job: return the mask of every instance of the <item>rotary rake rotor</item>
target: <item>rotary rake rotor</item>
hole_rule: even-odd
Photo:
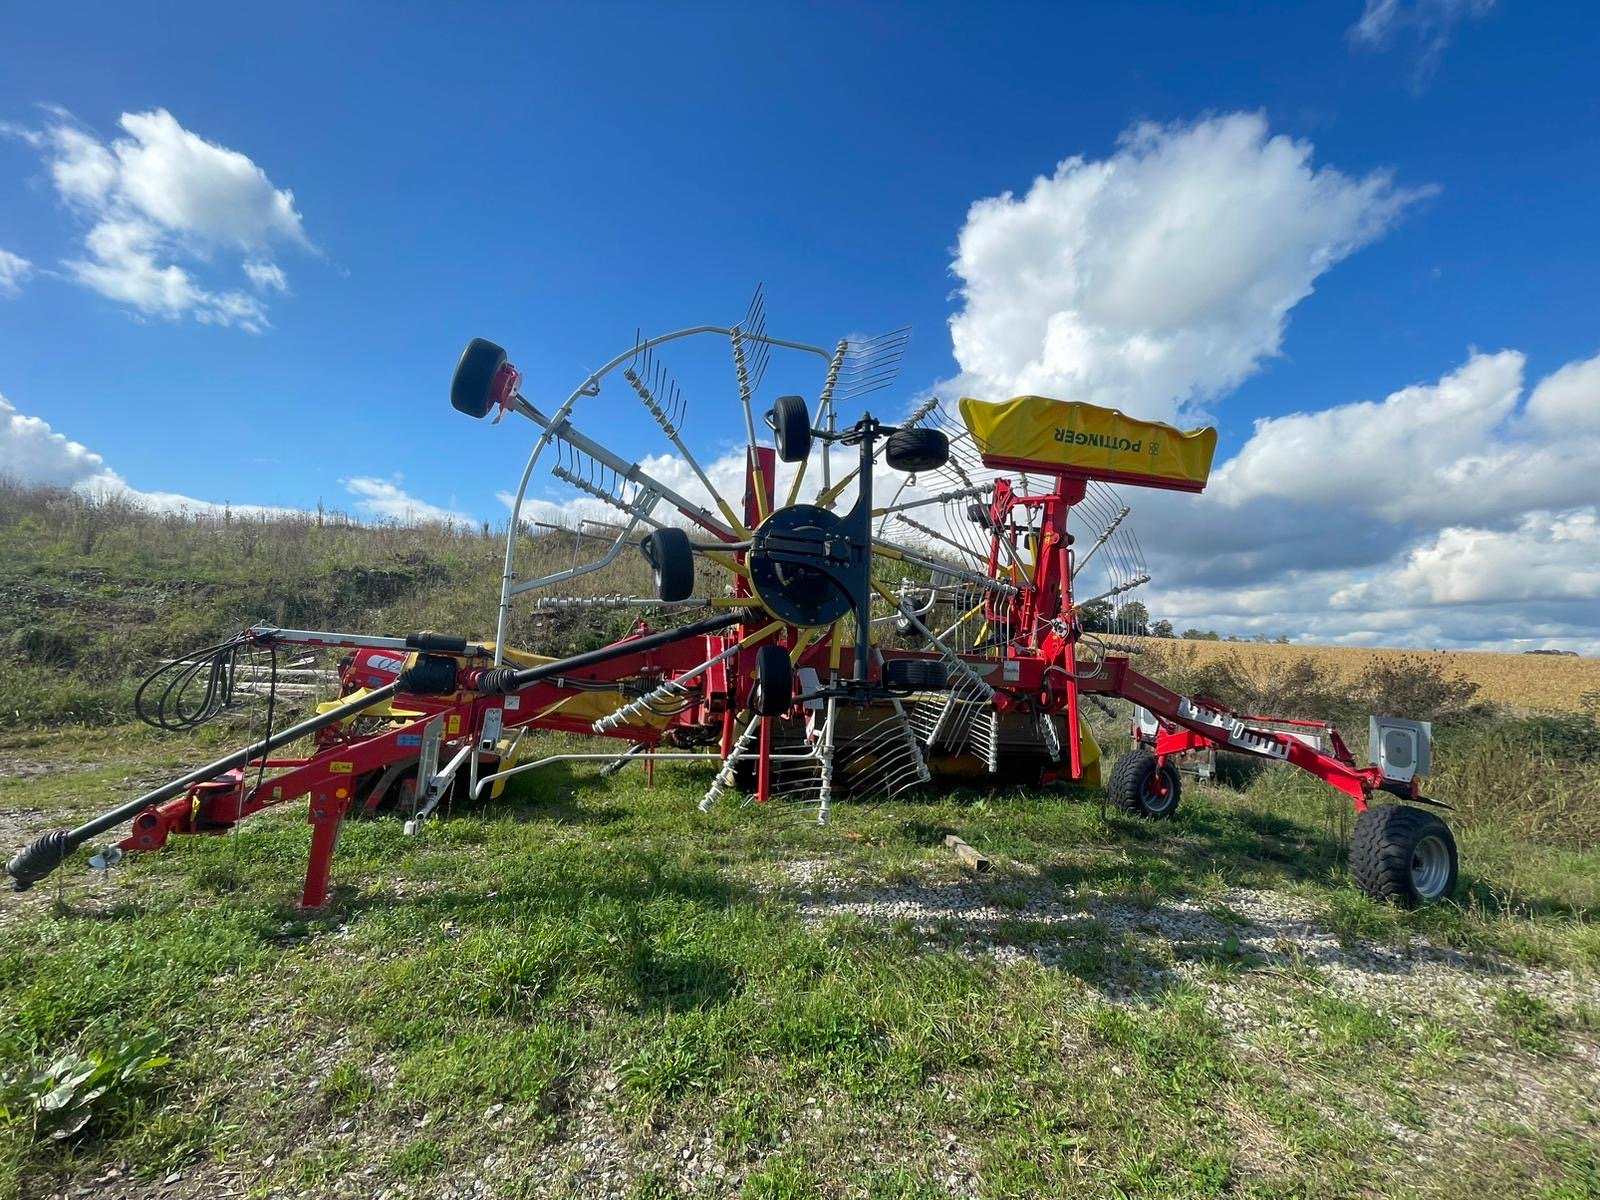
[[[840,414],[893,383],[910,332],[839,340],[830,349],[769,336],[759,290],[741,323],[727,328],[703,326],[642,340],[592,375],[549,416],[520,397],[517,374],[497,345],[474,341],[459,365],[452,400],[468,415],[518,411],[542,428],[513,504],[499,619],[501,643],[518,596],[603,568],[636,541],[655,577],[655,596],[543,597],[540,606],[646,609],[654,605],[753,606],[763,619],[741,624],[728,644],[592,723],[594,734],[637,737],[637,745],[684,744],[714,730],[723,762],[701,804],[708,807],[732,792],[812,803],[825,821],[835,795],[891,795],[931,779],[927,757],[910,721],[914,689],[945,688],[947,647],[931,632],[915,639],[925,650],[917,661],[884,654],[879,630],[901,610],[901,599],[882,584],[887,562],[973,590],[1011,590],[981,570],[875,531],[873,476],[882,469],[904,478],[942,466],[949,451],[945,433],[910,421],[897,425],[863,414],[845,424]],[[550,474],[623,518],[612,544],[595,562],[534,581],[517,579],[518,526],[535,470],[544,456],[555,459]],[[684,439],[687,398],[662,358],[663,346],[692,339],[727,339],[746,440],[737,496],[716,481]],[[695,485],[687,495],[605,447],[576,424],[575,409],[609,392],[641,405]],[[764,401],[760,390],[775,352],[814,361],[816,408],[798,394]],[[905,512],[943,502],[930,495],[897,504]],[[707,589],[697,562],[713,566],[722,580]],[[962,498],[982,498],[990,489],[967,487]]]
[[[842,797],[881,799],[958,780],[1100,784],[1100,756],[1081,707],[1119,697],[1136,705],[1135,747],[1110,771],[1107,793],[1124,811],[1169,818],[1178,807],[1178,757],[1196,748],[1225,749],[1298,766],[1347,794],[1363,814],[1378,790],[1416,801],[1429,750],[1426,725],[1392,721],[1372,728],[1378,761],[1359,767],[1331,725],[1238,715],[1205,698],[1180,696],[1132,669],[1130,637],[1146,632],[1136,593],[1149,579],[1120,486],[1202,491],[1215,445],[1214,430],[1183,431],[1102,408],[1030,396],[992,404],[963,398],[954,410],[929,397],[898,420],[872,415],[865,403],[894,384],[909,331],[816,345],[771,334],[759,288],[741,321],[636,338],[551,408],[534,403],[504,348],[480,338],[466,346],[451,381],[451,405],[472,418],[520,416],[539,431],[511,501],[493,639],[423,632],[397,637],[259,626],[157,672],[155,724],[194,726],[226,709],[241,654],[270,654],[274,695],[279,651],[339,650],[338,693],[308,717],[265,737],[75,828],[45,834],[5,864],[19,890],[45,877],[84,843],[124,823],[131,829],[94,861],[161,847],[172,834],[229,833],[254,812],[305,798],[313,834],[302,904],[325,904],[339,826],[349,816],[399,806],[416,832],[449,794],[496,797],[511,777],[561,761],[595,761],[603,772],[684,760],[711,767],[700,806],[779,799],[824,822]],[[1435,900],[1454,884],[1454,844],[1441,822],[1385,819],[1352,866],[1373,894]],[[692,404],[666,359],[694,346],[723,355],[743,446],[707,461],[687,434]],[[508,644],[517,608],[635,613],[628,637],[559,659]],[[1429,866],[1406,893],[1385,838],[1430,839]],[[573,535],[570,565],[525,573],[530,544],[559,530]],[[653,426],[657,454],[616,450],[599,431]],[[558,523],[531,488],[541,469],[570,491]],[[538,731],[594,737],[594,750],[539,751]],[[636,554],[649,566],[649,591],[614,586]],[[305,738],[313,745],[298,758],[275,753]]]

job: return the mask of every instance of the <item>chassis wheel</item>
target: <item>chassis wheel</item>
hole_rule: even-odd
[[[891,468],[911,473],[943,467],[949,456],[948,437],[940,430],[921,428],[905,428],[896,430],[888,436],[885,449],[885,460]]]
[[[1434,813],[1406,805],[1369,806],[1356,823],[1349,854],[1349,867],[1359,887],[1373,898],[1393,902],[1408,908],[1445,899],[1455,890],[1458,874],[1458,853],[1454,838],[1446,823]]]
[[[462,413],[475,418],[483,418],[493,406],[491,386],[501,367],[506,361],[506,351],[499,346],[482,338],[475,338],[466,346],[455,370],[451,386],[450,398],[452,406]]]
[[[1181,794],[1181,780],[1178,770],[1170,763],[1157,767],[1155,753],[1145,749],[1136,749],[1123,754],[1114,765],[1106,787],[1108,797],[1115,806],[1125,812],[1153,819],[1170,819],[1176,811]]]
[[[759,715],[766,717],[780,716],[788,710],[793,700],[793,671],[788,652],[780,646],[769,644],[758,648],[755,665],[755,680],[752,697],[752,706]]]
[[[948,673],[945,663],[936,660],[895,658],[885,661],[883,676],[885,686],[892,691],[928,691],[941,690],[948,686]]]
[[[653,570],[658,597],[661,601],[674,602],[688,599],[694,590],[695,570],[692,547],[687,532],[678,528],[665,528],[652,531],[641,541],[641,551]]]
[[[811,420],[806,402],[803,397],[796,395],[787,395],[778,397],[768,418],[773,428],[778,457],[783,461],[792,463],[804,460],[809,455],[812,439]]]

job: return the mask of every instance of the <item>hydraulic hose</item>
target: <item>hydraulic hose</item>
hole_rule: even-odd
[[[141,721],[160,729],[175,732],[195,728],[211,720],[224,710],[232,700],[237,660],[241,649],[251,644],[249,636],[238,636],[221,643],[183,656],[159,667],[142,682],[134,697],[135,713]],[[190,707],[186,704],[192,686],[197,680],[202,683],[199,700]]]

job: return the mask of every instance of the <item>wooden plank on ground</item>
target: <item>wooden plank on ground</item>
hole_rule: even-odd
[[[944,844],[955,851],[963,866],[975,873],[986,873],[991,867],[990,860],[955,834],[948,834],[944,840]]]

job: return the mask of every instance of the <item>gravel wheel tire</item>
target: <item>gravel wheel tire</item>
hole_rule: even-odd
[[[788,652],[781,646],[770,644],[758,648],[755,666],[755,681],[752,698],[752,706],[758,714],[764,717],[782,716],[793,703],[793,686],[794,674]]]
[[[1181,778],[1177,768],[1170,763],[1158,767],[1155,754],[1147,749],[1136,749],[1123,754],[1115,763],[1106,786],[1108,798],[1119,809],[1130,814],[1161,820],[1170,819],[1176,812],[1181,794]]]
[[[506,351],[499,346],[482,338],[475,338],[468,343],[460,358],[452,379],[450,398],[453,407],[468,416],[479,418],[485,417],[494,405],[491,390],[494,379],[506,361]]]
[[[1437,814],[1407,805],[1370,806],[1357,820],[1349,852],[1349,867],[1358,886],[1371,897],[1409,908],[1446,899],[1454,892],[1458,877],[1458,854],[1455,840],[1447,824]]]
[[[894,691],[926,691],[941,690],[948,686],[948,671],[945,663],[936,660],[895,658],[887,660],[884,665],[884,685]]]
[[[891,468],[910,473],[935,469],[944,465],[949,457],[948,437],[941,431],[923,428],[896,429],[887,437],[884,459]]]
[[[812,435],[811,419],[805,399],[798,395],[779,396],[769,416],[773,431],[779,459],[790,463],[799,462],[807,458],[811,449]]]
[[[641,551],[653,570],[658,598],[666,603],[687,600],[695,589],[695,570],[692,547],[687,532],[681,529],[668,527],[651,531],[641,542]]]

